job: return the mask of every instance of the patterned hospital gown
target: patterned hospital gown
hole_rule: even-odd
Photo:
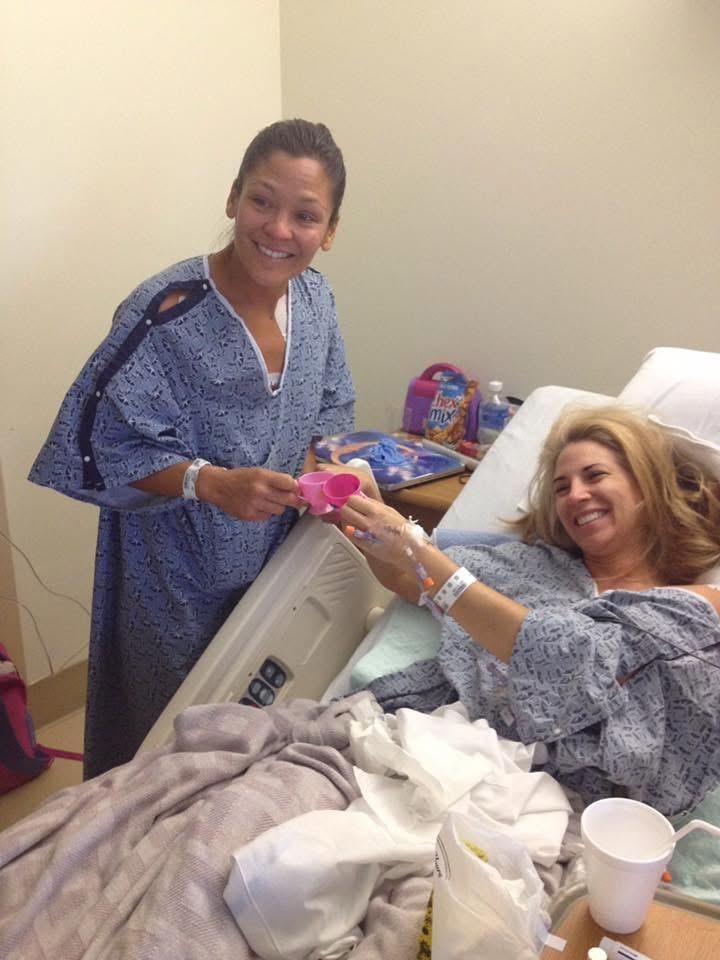
[[[720,780],[720,619],[711,604],[694,593],[677,588],[660,588],[639,592],[616,590],[599,595],[583,561],[545,544],[528,545],[513,539],[503,544],[449,547],[446,554],[472,571],[480,580],[531,608],[518,634],[508,666],[477,646],[452,618],[444,618],[438,657],[372,683],[370,688],[387,711],[405,706],[426,711],[459,698],[474,718],[485,717],[500,735],[528,743],[543,742],[548,756],[543,768],[589,801],[616,794],[647,802],[669,816],[693,808]]]
[[[264,523],[242,522],[206,503],[153,496],[128,485],[178,462],[199,457],[225,467],[259,466],[298,476],[313,436],[353,428],[354,394],[331,291],[323,276],[311,268],[290,282],[286,363],[278,391],[271,391],[262,355],[241,321],[208,279],[207,258],[197,257],[175,265],[143,283],[117,309],[110,334],[91,357],[66,396],[52,430],[30,473],[30,480],[100,506],[90,646],[85,752],[87,777],[131,759],[141,741],[229,613],[292,526],[297,513],[291,509]],[[160,314],[158,307],[176,289],[187,294],[182,302]]]

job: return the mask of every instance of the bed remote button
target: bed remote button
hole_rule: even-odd
[[[274,703],[275,695],[271,687],[259,678],[255,678],[251,683],[249,689],[249,694],[263,706],[267,706]]]
[[[287,677],[283,669],[273,660],[269,658],[263,662],[259,672],[261,676],[276,689],[280,688],[285,684]]]

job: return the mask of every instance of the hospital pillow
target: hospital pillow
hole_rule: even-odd
[[[706,465],[720,478],[720,353],[705,352],[681,348],[658,347],[648,353],[639,369],[620,393],[618,400],[638,408],[647,410],[652,418],[667,428],[679,448]],[[700,582],[720,584],[720,564],[699,578]]]
[[[676,434],[697,453],[717,466],[720,462],[720,354],[680,348],[658,347],[648,353],[637,372],[622,390],[618,398],[622,402],[652,412],[661,423],[672,428],[682,428]]]
[[[706,440],[720,443],[720,353],[707,352],[673,347],[657,347],[647,354],[638,370],[619,394],[619,399],[624,402],[653,409],[663,421],[681,426]]]

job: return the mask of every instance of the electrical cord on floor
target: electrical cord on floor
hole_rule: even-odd
[[[84,643],[67,658],[55,669],[48,649],[33,613],[28,606],[15,598],[7,595],[0,594],[0,601],[6,601],[14,604],[24,610],[30,618],[33,624],[37,637],[45,656],[50,674],[52,676],[61,671],[78,656],[85,651],[87,645]]]
[[[45,655],[51,676],[62,670],[87,648],[85,643],[62,662],[58,668],[54,667],[48,648],[43,637],[36,619],[29,607],[14,597],[0,594],[0,600],[4,600],[15,604],[27,613],[32,622],[39,641]],[[65,594],[54,590],[47,585],[39,575],[29,557],[4,531],[0,530],[0,537],[4,540],[23,557],[38,583],[51,595],[59,598],[68,600],[77,606],[90,618],[90,612],[87,607],[74,597]]]

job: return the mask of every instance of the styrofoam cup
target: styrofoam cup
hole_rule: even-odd
[[[634,932],[641,927],[646,917],[660,879],[674,849],[674,828],[664,816],[648,805],[627,798],[608,798],[591,803],[581,816],[581,831],[584,848],[583,857],[586,870],[590,913],[598,925],[611,932],[626,934]]]
[[[325,482],[334,475],[328,471],[314,471],[301,475],[298,479],[300,490],[300,498],[308,503],[310,513],[314,515],[320,515],[330,512],[333,508],[326,498],[324,492]]]

